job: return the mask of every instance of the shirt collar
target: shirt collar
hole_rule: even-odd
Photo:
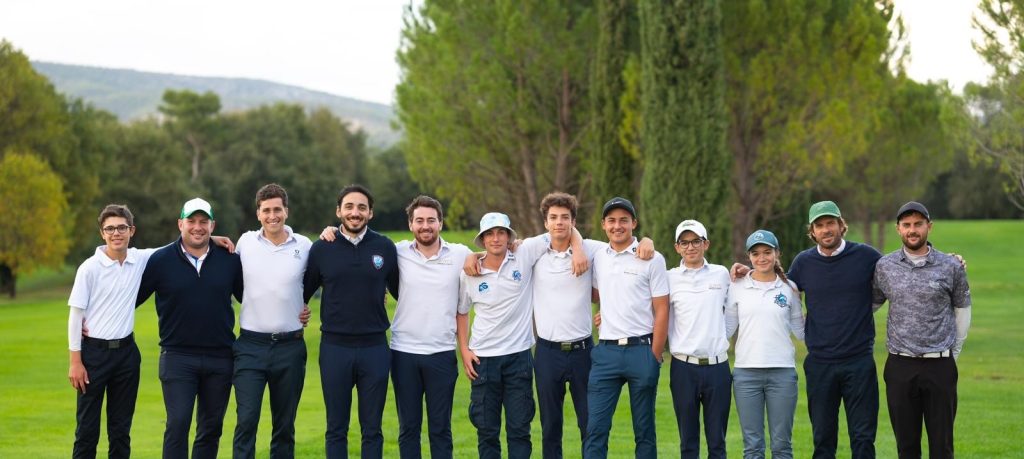
[[[212,242],[206,246],[206,250],[197,260],[204,261],[208,254],[209,254]],[[187,257],[193,257],[184,247],[183,243],[179,243],[179,247],[183,254]]]
[[[99,256],[99,259],[102,266],[108,267],[118,263],[118,261],[110,258],[106,252],[106,244],[101,246],[98,246],[95,253]],[[137,260],[135,252],[129,248],[127,251],[127,255],[124,262],[134,264],[138,261]]]
[[[935,262],[934,257],[935,250],[933,250],[930,242],[927,243],[928,251],[924,256],[925,264],[933,263]],[[907,253],[905,247],[901,247],[899,251],[900,255],[900,260],[912,264],[910,260],[911,255]]]
[[[291,227],[285,224],[284,229],[287,235],[286,239],[279,245],[283,245],[296,240],[294,236],[294,233]],[[262,227],[257,233],[257,238],[266,242],[272,245],[277,245],[265,237]]]
[[[439,236],[440,248],[438,252],[435,256],[428,258],[421,252],[417,248],[419,243],[414,239],[408,246],[411,251],[419,256],[429,260],[432,259],[437,258],[444,254],[450,250],[449,244],[444,239]]]
[[[757,288],[755,282],[759,282],[761,281],[756,281],[752,278],[753,270],[750,270],[744,278],[744,287],[752,289]],[[782,281],[780,277],[776,276],[775,280],[771,284],[772,289],[780,287],[782,285]]]
[[[703,258],[701,267],[697,268],[690,268],[685,265],[685,260],[680,260],[680,264],[679,266],[683,272],[700,272],[708,269],[708,262],[706,258]]]
[[[607,253],[615,255],[624,254],[636,254],[639,241],[634,236],[632,241],[633,242],[622,251],[616,251],[609,243],[606,249]]]
[[[368,230],[368,226],[364,226],[363,230],[355,237],[350,237],[343,229],[339,229],[339,233],[350,242],[354,245],[358,244],[365,236]]]
[[[846,247],[846,243],[845,239],[841,239],[841,242],[838,248],[830,255],[826,255],[821,249],[820,245],[816,245],[816,248],[819,254],[825,257],[838,256]]]

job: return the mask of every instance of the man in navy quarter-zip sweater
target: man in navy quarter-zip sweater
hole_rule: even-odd
[[[167,417],[163,445],[163,458],[187,458],[189,429],[193,410],[197,401],[196,418],[196,434],[191,457],[195,459],[216,457],[225,413],[230,395],[233,361],[232,353],[234,318],[231,295],[241,302],[243,287],[242,269],[239,256],[209,242],[215,225],[211,205],[198,197],[184,203],[178,224],[181,235],[179,240],[155,252],[150,259],[142,278],[137,303],[144,303],[155,291],[161,349],[159,371]]]
[[[399,276],[396,247],[390,239],[369,229],[366,224],[372,219],[373,197],[366,188],[359,185],[350,185],[340,191],[336,213],[342,225],[333,244],[320,240],[312,245],[304,278],[304,298],[307,303],[318,288],[323,287],[320,310],[321,320],[320,371],[327,417],[326,456],[330,459],[347,457],[347,436],[352,398],[352,386],[356,387],[359,400],[358,413],[361,430],[361,457],[382,458],[383,440],[381,423],[387,391],[391,357],[386,332],[390,325],[385,307],[385,295],[387,290],[397,299]]]

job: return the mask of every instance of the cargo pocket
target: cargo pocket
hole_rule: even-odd
[[[484,371],[486,364],[486,360],[482,358],[480,363],[476,365],[474,369],[477,373],[477,378],[471,381],[471,386],[470,403],[468,409],[469,419],[474,426],[479,429],[485,425],[486,419],[486,396],[488,389],[487,384],[488,382]]]

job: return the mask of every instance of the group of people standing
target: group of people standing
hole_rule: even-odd
[[[671,357],[670,384],[683,457],[699,457],[701,417],[709,457],[723,457],[731,400],[734,396],[744,440],[744,457],[765,457],[765,414],[772,457],[792,457],[791,435],[798,390],[793,339],[807,339],[804,369],[816,457],[836,457],[839,403],[845,406],[854,458],[873,457],[878,407],[878,385],[873,355],[873,311],[890,302],[885,376],[890,415],[901,457],[919,457],[922,418],[926,425],[932,457],[952,457],[956,391],[956,363],[970,320],[970,296],[963,264],[926,243],[932,220],[923,205],[911,202],[899,210],[896,220],[904,247],[885,257],[869,246],[844,240],[846,225],[836,205],[826,200],[810,207],[808,233],[817,246],[798,254],[787,273],[781,266],[779,241],[770,230],[757,230],[745,241],[750,263],[726,267],[707,263],[708,231],[698,220],[683,220],[675,230],[675,249],[683,260],[670,271],[650,240],[633,237],[640,220],[631,201],[617,196],[603,205],[601,225],[609,242],[584,239],[575,228],[578,205],[574,196],[551,192],[539,205],[546,233],[520,240],[507,215],[495,212],[484,215],[474,242],[481,252],[442,239],[443,208],[436,199],[419,195],[406,208],[412,240],[395,243],[369,228],[374,200],[367,188],[353,184],[340,191],[336,211],[341,226],[327,228],[315,243],[287,227],[288,199],[284,188],[270,183],[256,193],[256,212],[262,228],[243,234],[235,248],[229,239],[214,237],[213,207],[199,197],[184,204],[179,221],[180,239],[160,249],[128,248],[135,229],[131,212],[124,206],[108,205],[97,220],[105,243],[79,268],[69,303],[70,383],[79,392],[74,457],[95,457],[104,395],[111,457],[127,457],[141,362],[133,333],[134,309],[155,293],[161,346],[159,373],[167,412],[163,457],[187,458],[192,412],[197,418],[192,458],[215,457],[232,385],[239,415],[233,442],[234,457],[254,457],[256,433],[264,393],[269,388],[272,425],[270,457],[294,457],[294,422],[305,375],[307,303],[321,288],[320,370],[327,421],[325,455],[345,458],[353,387],[357,392],[362,457],[383,457],[381,422],[390,378],[399,420],[398,444],[401,457],[419,457],[425,404],[431,457],[453,457],[451,418],[459,361],[471,385],[468,418],[477,430],[478,457],[501,457],[502,412],[509,458],[532,457],[530,426],[539,406],[543,458],[562,457],[563,410],[567,389],[572,399],[585,458],[606,458],[613,416],[624,384],[628,386],[636,457],[656,457],[655,404],[666,343]],[[235,340],[232,297],[241,301],[240,332]],[[398,302],[390,322],[384,298],[388,291]],[[728,347],[735,334],[734,369],[730,372]],[[806,294],[806,321],[800,293]]]

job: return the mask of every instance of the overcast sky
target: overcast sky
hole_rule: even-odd
[[[391,104],[400,69],[394,61],[407,0],[293,0],[288,2],[259,0],[3,0],[0,4],[0,35],[35,60],[201,76],[247,77],[295,85],[359,99]],[[947,79],[957,91],[968,81],[984,81],[989,71],[970,46],[975,34],[969,22],[978,0],[897,0],[897,8],[903,15],[911,38],[912,58],[908,73],[917,80]]]

